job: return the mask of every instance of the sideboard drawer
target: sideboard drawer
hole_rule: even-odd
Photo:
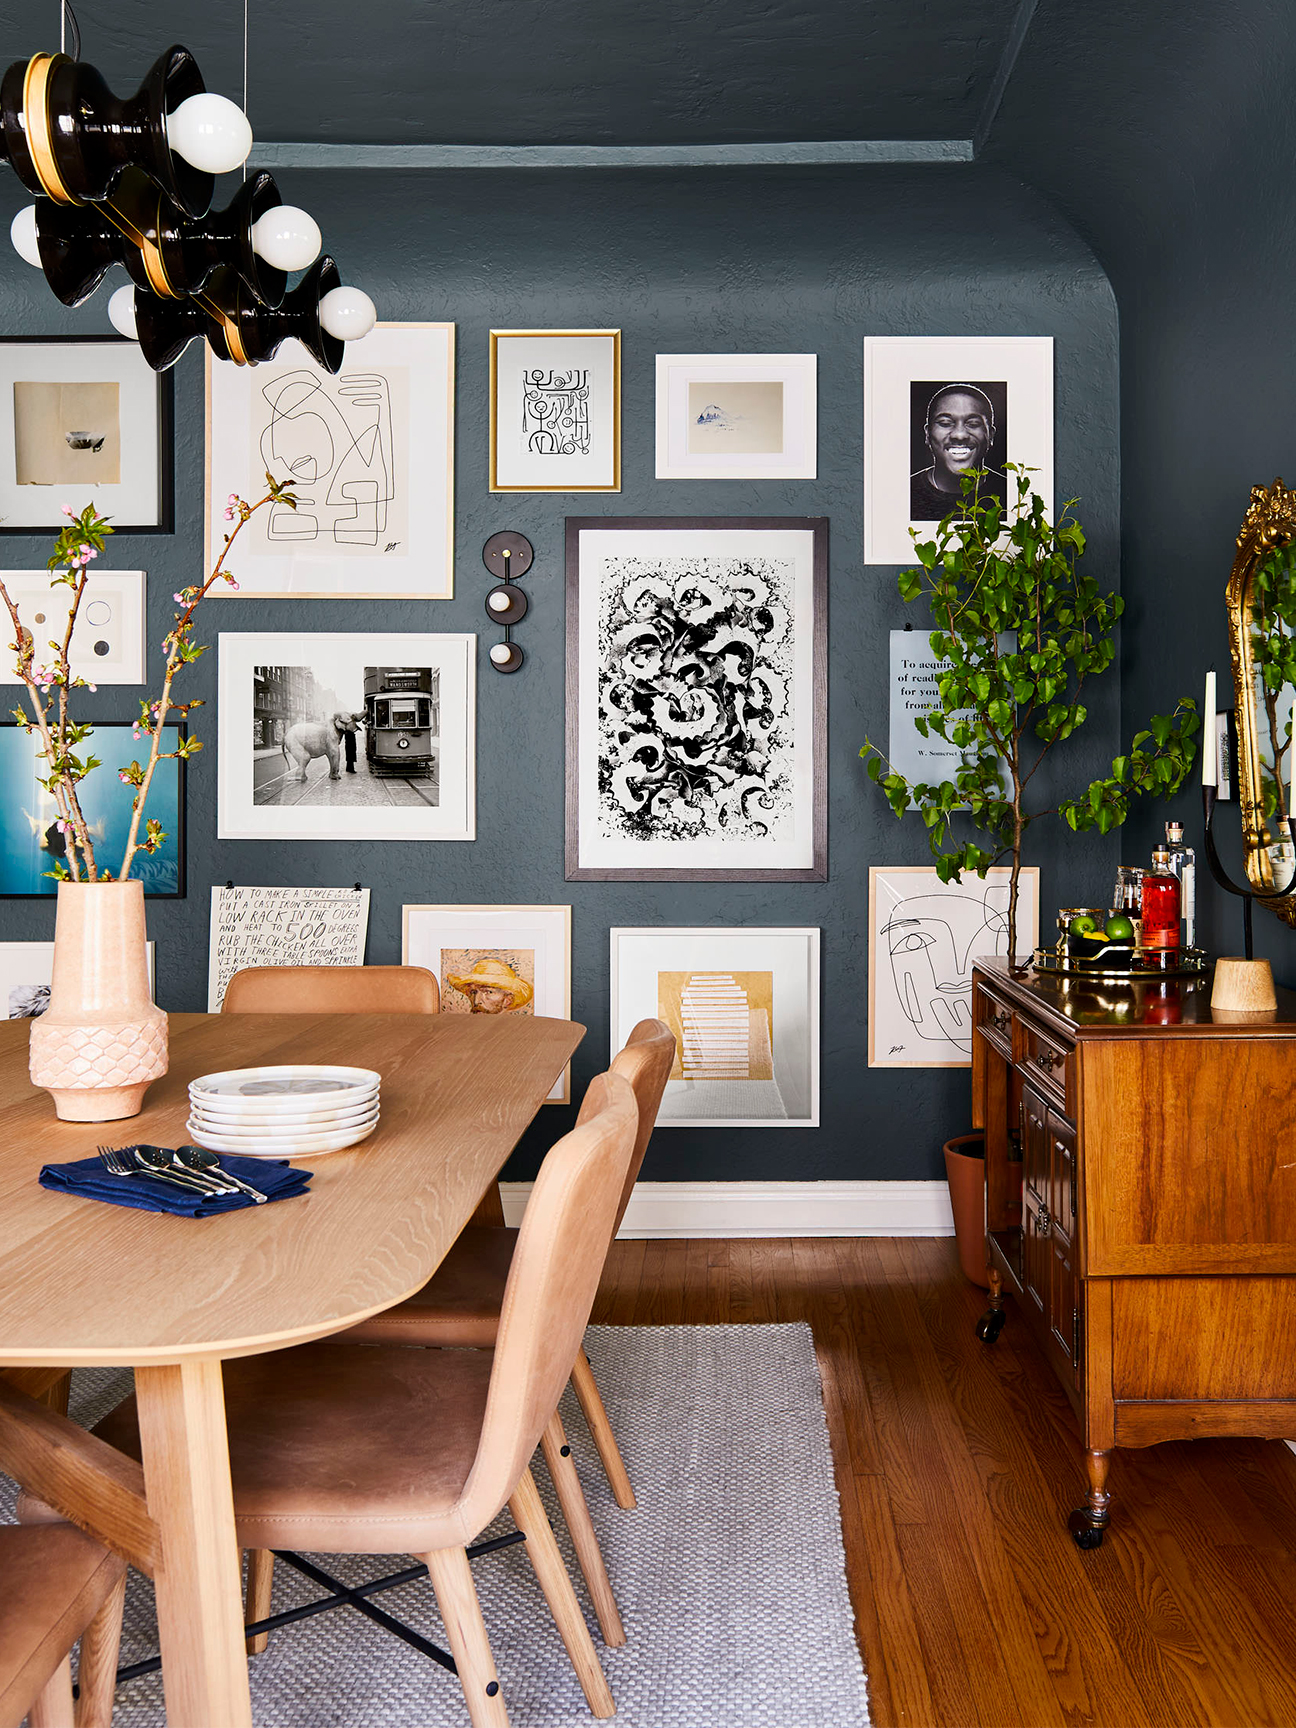
[[[1012,1045],[1012,1012],[1008,1006],[979,984],[975,991],[974,1024],[982,1030],[990,1042],[1011,1062],[1013,1054]]]
[[[1070,1101],[1075,1095],[1073,1076],[1074,1050],[1026,1020],[1019,1018],[1022,1069],[1038,1087],[1074,1119],[1074,1111],[1067,1108]]]

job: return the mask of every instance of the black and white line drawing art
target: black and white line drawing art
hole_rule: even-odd
[[[259,390],[265,422],[258,441],[263,465],[276,479],[293,483],[298,507],[272,506],[265,529],[271,546],[380,553],[392,538],[390,530],[398,484],[392,393],[387,376],[376,372],[350,372],[332,378],[304,368],[274,375]]]
[[[978,957],[1007,954],[1008,870],[998,866],[983,880],[967,872],[961,883],[941,884],[933,867],[874,867],[870,872],[871,917],[869,1059],[871,1066],[967,1066],[973,1053],[972,968]],[[1019,949],[1032,947],[1038,935],[1038,869],[1023,871],[1019,912]]]
[[[762,840],[788,833],[794,823],[793,724],[792,563],[774,558],[626,556],[607,561],[599,626],[599,829],[606,836],[644,841],[707,835],[719,840]]]
[[[522,433],[524,446],[529,454],[540,456],[589,456],[591,449],[590,399],[590,367],[561,370],[537,367],[524,370],[522,377]]]

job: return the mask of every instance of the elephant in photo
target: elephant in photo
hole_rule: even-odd
[[[284,736],[282,750],[289,769],[289,778],[295,777],[301,783],[305,783],[310,762],[315,757],[326,756],[329,766],[329,778],[336,781],[341,778],[340,742],[344,735],[355,731],[356,722],[353,715],[340,712],[321,722],[299,722],[290,727]]]

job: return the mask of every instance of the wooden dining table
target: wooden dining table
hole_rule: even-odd
[[[223,1359],[271,1351],[332,1334],[407,1297],[431,1275],[468,1221],[585,1034],[574,1022],[513,1015],[229,1015],[171,1014],[169,1073],[151,1086],[139,1117],[100,1125],[63,1123],[27,1076],[27,1020],[0,1024],[0,1469],[154,1579],[167,1717],[170,1728],[250,1728],[251,1714],[221,1369]],[[351,1150],[293,1160],[315,1173],[305,1196],[202,1219],[157,1214],[99,1203],[38,1186],[40,1166],[94,1155],[97,1143],[184,1143],[189,1080],[218,1070],[285,1063],[339,1063],[381,1073],[381,1122],[371,1138]],[[142,1466],[70,1422],[48,1397],[72,1366],[131,1366],[139,1405]]]

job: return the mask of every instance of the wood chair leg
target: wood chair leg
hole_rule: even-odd
[[[271,1611],[274,1559],[273,1551],[250,1549],[246,1551],[245,1624],[250,1624],[267,1617]],[[249,1655],[262,1653],[267,1648],[269,1633],[263,1632],[246,1639],[246,1650]]]
[[[427,1566],[474,1728],[508,1728],[508,1719],[480,1606],[465,1550],[447,1549],[420,1556]]]
[[[27,1720],[29,1728],[74,1728],[74,1718],[70,1658],[64,1658],[33,1703]]]
[[[582,1613],[529,1469],[522,1477],[508,1505],[517,1525],[527,1538],[525,1546],[592,1713],[599,1719],[610,1719],[615,1713],[615,1705]]]
[[[75,1714],[76,1728],[111,1728],[127,1580],[124,1574],[82,1635],[78,1672],[79,1697]]]
[[[573,1367],[571,1381],[616,1501],[624,1509],[634,1509],[637,1503],[590,1364],[582,1347]]]
[[[620,1646],[626,1642],[624,1628],[560,1417],[556,1411],[545,1429],[541,1442],[544,1454],[594,1607],[604,1642],[609,1646]]]

